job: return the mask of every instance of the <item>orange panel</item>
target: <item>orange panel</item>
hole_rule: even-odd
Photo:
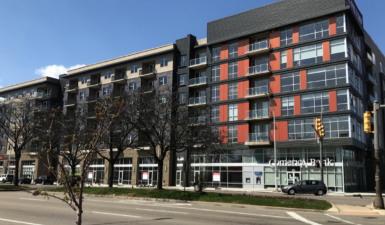
[[[246,51],[246,46],[249,45],[249,38],[244,38],[238,41],[238,56],[244,55]]]
[[[301,101],[300,103],[301,99],[300,96],[294,96],[294,115],[300,115],[301,113]]]
[[[270,94],[274,94],[282,92],[281,91],[281,75],[273,75],[275,76],[270,76]]]
[[[336,91],[330,91],[329,94],[329,110],[330,112],[337,111],[337,100]]]
[[[333,15],[329,17],[329,33],[330,35],[334,35],[337,34],[336,27],[336,17],[337,16]]]
[[[238,136],[238,143],[242,143],[246,142],[246,136],[249,132],[249,124],[241,124],[243,125],[239,125],[237,126]]]
[[[286,121],[276,121],[276,141],[287,141],[288,139],[288,122]],[[271,126],[271,140],[274,141],[274,125],[272,121]]]
[[[221,44],[220,49],[221,50],[220,55],[220,60],[227,59],[228,57],[228,47],[229,47],[228,43],[223,43],[225,44]]]
[[[249,111],[249,102],[244,102],[246,103],[238,103],[238,120],[245,120],[246,118],[246,111]]]
[[[280,30],[272,30],[274,31],[270,32],[269,38],[270,40],[269,39],[270,44],[270,48],[273,48],[280,47]]]
[[[226,126],[223,126],[219,127],[219,134],[220,138],[224,139],[223,140],[223,143],[227,143],[228,138],[227,140],[228,132],[228,127]]]
[[[246,71],[249,66],[249,59],[243,59],[245,60],[238,61],[238,77],[241,77],[246,75]]]
[[[270,70],[272,71],[281,69],[280,68],[280,52],[275,52],[270,54]]]
[[[280,117],[281,115],[281,98],[276,98],[271,101],[270,114],[270,116],[273,117],[273,108],[275,111],[275,115],[276,117]]]
[[[228,105],[221,105],[220,108],[220,116],[219,120],[220,122],[224,122],[228,121]]]
[[[224,80],[228,79],[228,65],[226,62],[225,64],[221,64],[220,67],[220,80]]]
[[[289,68],[293,67],[293,49],[288,49],[287,52],[287,68]]]
[[[249,80],[246,81],[238,82],[238,98],[244,98],[246,93],[246,89],[249,88]]]
[[[299,25],[297,24],[298,25],[293,25],[293,43],[298,43],[299,41]]]
[[[307,81],[306,74],[307,76],[306,70],[302,70],[301,72],[300,70],[300,89],[303,90],[307,88]]]
[[[330,61],[330,42],[323,42],[323,61]]]
[[[220,101],[223,101],[228,100],[228,84],[224,84],[220,85]]]

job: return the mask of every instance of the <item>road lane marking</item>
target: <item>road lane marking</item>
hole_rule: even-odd
[[[333,218],[344,222],[350,224],[355,224],[355,223],[341,219],[337,217],[326,214],[325,215]]]
[[[188,214],[190,213],[179,212],[169,211],[157,210],[145,209],[135,208],[138,210],[144,210],[148,211],[161,212],[173,213],[184,214]]]
[[[298,215],[297,213],[293,212],[287,212],[287,214],[294,218],[295,219],[296,219],[305,223],[313,225],[322,225],[317,223],[316,223],[306,219]]]
[[[38,224],[25,222],[13,220],[5,219],[0,218],[0,221],[3,221],[17,223],[21,224],[34,225],[40,225],[42,224]]]
[[[46,201],[42,199],[37,199],[25,198],[18,198],[22,200],[27,200],[40,201]]]
[[[111,213],[99,212],[92,211],[92,213],[99,214],[111,215],[116,216],[131,217],[137,218],[141,218],[143,217],[137,216],[128,215],[120,214],[115,214]]]

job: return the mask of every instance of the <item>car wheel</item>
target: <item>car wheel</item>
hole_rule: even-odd
[[[323,196],[324,193],[323,190],[322,191],[321,189],[317,191],[317,195],[322,196]]]
[[[297,192],[293,189],[291,189],[288,191],[289,195],[295,195],[295,192]]]

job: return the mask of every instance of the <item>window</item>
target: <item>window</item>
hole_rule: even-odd
[[[249,68],[248,67],[249,71],[248,70],[249,74],[256,73],[264,72],[269,70],[269,64],[268,66],[269,60],[268,58],[263,58],[261,59],[255,60],[253,61],[254,67]],[[252,71],[249,70],[254,70]]]
[[[167,83],[167,76],[162,76],[164,77],[160,77],[159,80],[159,84],[162,85],[166,85]]]
[[[237,121],[238,119],[238,104],[229,104],[228,107],[228,121]]]
[[[160,95],[159,98],[159,102],[162,103],[166,103],[167,101],[167,96],[165,95]]]
[[[293,66],[298,66],[321,62],[323,61],[323,50],[322,43],[314,45],[312,45],[294,49],[294,53]]]
[[[186,59],[187,59],[186,55],[182,55],[181,57],[180,55],[179,65],[180,67],[185,66],[186,66]]]
[[[164,67],[168,66],[168,58],[163,58],[165,59],[161,59],[160,63],[160,67]]]
[[[323,19],[319,19],[314,21],[308,22],[304,24],[299,27],[299,41],[304,41],[313,39],[323,37],[329,36],[329,21],[328,17]]]
[[[286,97],[281,99],[281,115],[284,116],[294,115],[294,97]]]
[[[17,98],[18,98],[18,93],[15,93],[14,97]]]
[[[186,93],[179,93],[179,104],[186,104]]]
[[[80,92],[80,98],[81,100],[86,98],[86,92]]]
[[[282,51],[281,54],[281,69],[283,69],[287,68],[287,51]]]
[[[331,60],[335,59],[344,58],[345,56],[345,40],[343,39],[338,39],[340,40],[335,40],[330,42],[330,58]]]
[[[228,142],[231,143],[237,143],[237,126],[235,125],[233,126],[228,126]]]
[[[228,66],[228,78],[234,78],[238,77],[238,62],[231,62],[233,63],[229,63]]]
[[[281,92],[286,92],[291,91],[300,90],[300,72],[297,72],[293,73],[285,74],[281,75]]]
[[[313,113],[317,113],[321,112],[321,109],[324,108],[324,112],[328,112],[329,110],[329,96],[328,92],[323,92],[325,93],[320,93],[304,95],[301,96],[301,114]]]
[[[13,147],[10,143],[8,149],[8,150],[12,150],[13,148]]]
[[[7,100],[10,100],[11,99],[11,95],[8,95],[7,98]]]
[[[136,65],[132,66],[131,67],[131,73],[137,73],[138,66]]]
[[[87,77],[82,77],[81,80],[81,84],[87,84]]]
[[[281,30],[280,35],[280,46],[284,46],[292,43],[292,39],[293,33],[292,27],[288,28],[285,28]]]
[[[228,57],[230,58],[237,57],[238,55],[238,42],[233,42],[235,43],[230,43],[229,46],[229,53]]]
[[[350,108],[352,111],[357,113],[357,104],[358,106],[357,102],[357,98],[354,94],[350,93]]]
[[[23,91],[22,96],[22,97],[26,97],[26,91]]]
[[[346,110],[348,110],[348,106],[347,93],[349,91],[345,90],[340,90],[338,91],[337,92],[337,111]]]
[[[338,117],[333,117],[327,118],[327,117],[322,119],[322,123],[324,126],[325,134],[324,138],[336,138],[349,137],[349,116],[342,116]]]
[[[345,25],[344,16],[342,13],[341,15],[337,15],[336,20],[336,22],[337,34],[345,32]]]
[[[303,120],[298,120],[288,121],[288,139],[290,140],[309,139],[314,139],[315,137],[315,132],[312,126],[310,125],[314,124],[314,119],[305,119]]]
[[[219,61],[220,59],[220,46],[212,48],[212,53],[211,51],[212,55],[212,62]]]
[[[108,71],[106,73],[105,71],[104,79],[110,79],[111,75],[111,73],[112,72]]]
[[[238,84],[236,83],[230,83],[232,84],[228,84],[228,100],[237,99],[238,97]]]
[[[212,106],[211,111],[211,122],[219,122],[219,116],[220,110],[219,108],[221,107],[217,106]]]
[[[186,74],[180,74],[179,77],[179,86],[184,85],[186,85]]]
[[[136,82],[132,82],[130,83],[129,84],[129,90],[136,90]]]
[[[105,87],[107,88],[103,88],[103,95],[109,95],[110,93],[109,87]]]
[[[33,88],[30,92],[30,95],[33,96],[34,96],[35,92],[35,90]]]
[[[217,66],[213,66],[211,70],[211,81],[213,82],[215,81],[219,81],[220,79],[220,67],[219,65]]]
[[[341,65],[333,66],[308,70],[307,71],[307,87],[308,89],[321,87],[337,85],[346,83],[346,66],[347,65],[343,64]]]
[[[134,135],[130,134],[128,135],[127,136],[127,141],[130,143],[134,141]]]
[[[211,102],[219,102],[220,100],[220,86],[218,85],[216,86],[212,86],[211,89]]]

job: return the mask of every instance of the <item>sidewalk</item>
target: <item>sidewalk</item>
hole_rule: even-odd
[[[332,207],[337,209],[339,214],[361,215],[385,215],[385,210],[381,210],[375,209],[372,207],[374,206],[368,205],[364,207],[360,206],[341,205],[340,205],[332,205],[335,207]]]

